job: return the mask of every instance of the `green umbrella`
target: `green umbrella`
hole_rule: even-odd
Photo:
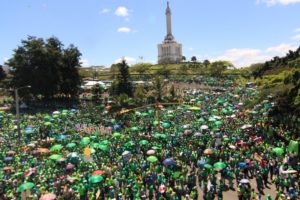
[[[159,138],[163,139],[167,139],[165,138],[169,137],[165,134],[159,134]]]
[[[198,111],[202,109],[199,107],[194,106],[189,109],[191,110]]]
[[[96,148],[97,149],[101,147],[101,144],[99,143],[94,143],[90,146],[93,148]]]
[[[281,156],[282,155],[284,154],[284,149],[279,147],[275,147],[277,148],[272,149],[272,152],[276,153],[276,154]]]
[[[197,121],[202,123],[205,122],[204,118],[201,117],[201,118]]]
[[[86,145],[90,143],[90,138],[89,137],[85,137],[81,139],[80,144],[82,145]]]
[[[65,146],[68,148],[72,148],[76,146],[76,144],[74,143],[69,143]]]
[[[212,169],[212,165],[208,164],[205,164],[204,167],[206,169]]]
[[[109,147],[105,145],[100,145],[98,148],[101,150],[105,152],[109,152]]]
[[[179,178],[181,176],[180,172],[174,172],[173,174],[174,178]]]
[[[141,114],[143,115],[141,116],[145,117],[149,116],[149,114],[145,112]]]
[[[24,183],[18,187],[17,192],[22,192],[24,190],[30,189],[34,187],[34,183],[30,182],[26,182]]]
[[[64,147],[60,144],[55,144],[55,145],[51,147],[50,151],[53,152],[54,151],[58,151],[62,149]]]
[[[217,113],[219,111],[216,109],[211,110],[215,113]]]
[[[48,115],[47,114],[44,118],[45,121],[49,121],[51,118],[52,117]]]
[[[223,123],[220,121],[215,121],[215,125],[218,126],[219,126]]]
[[[56,160],[62,158],[62,155],[56,154],[54,154],[49,157],[49,158],[53,160]]]
[[[138,143],[141,145],[147,145],[149,142],[146,140],[142,140]]]
[[[122,135],[122,134],[118,132],[115,132],[111,135],[116,138],[120,138]]]
[[[139,128],[137,127],[133,127],[132,126],[131,131],[139,131]]]
[[[171,124],[170,126],[170,123],[166,122],[163,122],[162,125],[164,128],[170,128]]]
[[[49,126],[53,124],[50,122],[45,122],[44,124],[45,126]]]
[[[34,133],[34,130],[32,129],[28,129],[30,130],[25,130],[24,133],[26,134],[30,134]]]
[[[223,110],[222,108],[222,112],[225,114],[227,114],[229,111],[228,110],[224,108]]]
[[[101,142],[102,145],[107,145],[111,143],[109,140],[104,140],[102,141]]]
[[[158,146],[153,146],[152,149],[155,150],[161,150],[162,148]]]
[[[128,147],[132,146],[131,147],[135,145],[136,144],[132,141],[130,141],[126,143],[125,142],[124,146]]]
[[[94,175],[89,178],[89,182],[93,184],[96,183],[100,183],[103,179],[104,178],[100,175]]]
[[[218,162],[213,165],[214,169],[219,171],[220,170],[224,169],[226,166],[227,165],[223,162]]]
[[[147,161],[151,162],[152,163],[157,162],[158,161],[157,157],[153,156],[149,156],[147,159]]]
[[[215,122],[217,120],[213,117],[209,117],[208,121],[211,122]]]
[[[157,121],[153,121],[153,125],[158,125],[160,123]]]
[[[54,120],[55,119],[58,119],[59,117],[59,115],[53,115]]]

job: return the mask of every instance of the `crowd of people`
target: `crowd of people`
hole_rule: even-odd
[[[49,114],[22,115],[21,126],[21,134],[18,134],[15,115],[0,110],[0,200],[27,199],[80,199],[84,200],[103,199],[168,199],[172,200],[181,199],[226,199],[227,193],[233,194],[232,199],[248,200],[261,199],[298,199],[300,190],[299,133],[292,133],[291,141],[284,141],[277,135],[278,129],[273,127],[268,114],[274,105],[270,96],[250,110],[243,107],[245,101],[256,97],[257,93],[255,89],[242,86],[225,87],[220,90],[206,90],[186,89],[182,98],[183,102],[190,102],[190,105],[162,105],[143,108],[120,114],[111,113],[105,110],[104,106],[94,108],[94,113],[83,108],[55,111]]]

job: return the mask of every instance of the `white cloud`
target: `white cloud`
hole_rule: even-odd
[[[191,51],[195,50],[191,47],[187,50]]]
[[[288,5],[293,4],[300,3],[300,0],[257,0],[257,3],[264,3],[268,5],[266,6],[272,6],[278,4],[284,5]]]
[[[110,12],[110,9],[106,8],[105,8],[101,10],[100,13],[101,14],[106,14]]]
[[[10,58],[4,57],[3,60],[5,62],[7,62],[9,59]]]
[[[295,32],[300,32],[300,28],[298,28],[293,31]]]
[[[270,47],[265,50],[266,53],[271,53],[273,55],[282,56],[290,50],[295,50],[297,47],[290,44],[283,43],[277,46],[271,47]]]
[[[235,67],[239,68],[248,66],[252,64],[253,63],[262,62],[267,60],[271,58],[271,56],[265,55],[263,54],[261,50],[257,49],[245,48],[241,49],[233,48],[235,49],[230,49],[226,51],[223,55],[210,59],[213,61],[220,60],[224,60],[231,61],[234,65]]]
[[[82,67],[89,67],[90,65],[88,60],[83,58],[81,58],[80,61]]]
[[[300,34],[296,35],[291,38],[294,40],[300,40]]]
[[[132,64],[132,63],[136,62],[136,59],[131,57],[125,56],[116,60],[115,60],[114,64],[115,62],[115,64],[120,63],[124,58],[125,60],[128,64]]]
[[[127,8],[123,6],[120,6],[116,9],[115,14],[116,15],[121,17],[125,17],[129,16],[129,12]]]
[[[119,27],[117,31],[120,32],[125,33],[129,33],[133,31],[129,28],[127,27],[120,27],[120,29]]]
[[[231,61],[237,68],[246,67],[252,64],[269,60],[275,56],[283,56],[290,50],[295,50],[297,47],[290,44],[283,43],[276,46],[271,47],[261,50],[262,49],[244,48],[235,48],[227,50],[223,55],[218,56],[210,58],[209,60],[213,61],[220,60],[224,60]]]

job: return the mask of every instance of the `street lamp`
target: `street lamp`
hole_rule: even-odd
[[[31,88],[31,86],[30,85],[26,85],[28,86],[24,86],[19,88],[14,89],[15,94],[16,108],[17,125],[18,139],[20,140],[21,135],[20,126],[20,119],[19,104],[19,99],[18,90],[26,88]]]

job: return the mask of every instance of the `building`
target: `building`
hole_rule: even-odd
[[[167,35],[166,35],[164,40],[163,43],[158,45],[158,62],[159,64],[168,63],[174,63],[181,62],[182,58],[182,45],[176,42],[174,37],[172,33],[171,18],[171,10],[169,6],[169,2],[167,3],[166,16],[166,21]]]

